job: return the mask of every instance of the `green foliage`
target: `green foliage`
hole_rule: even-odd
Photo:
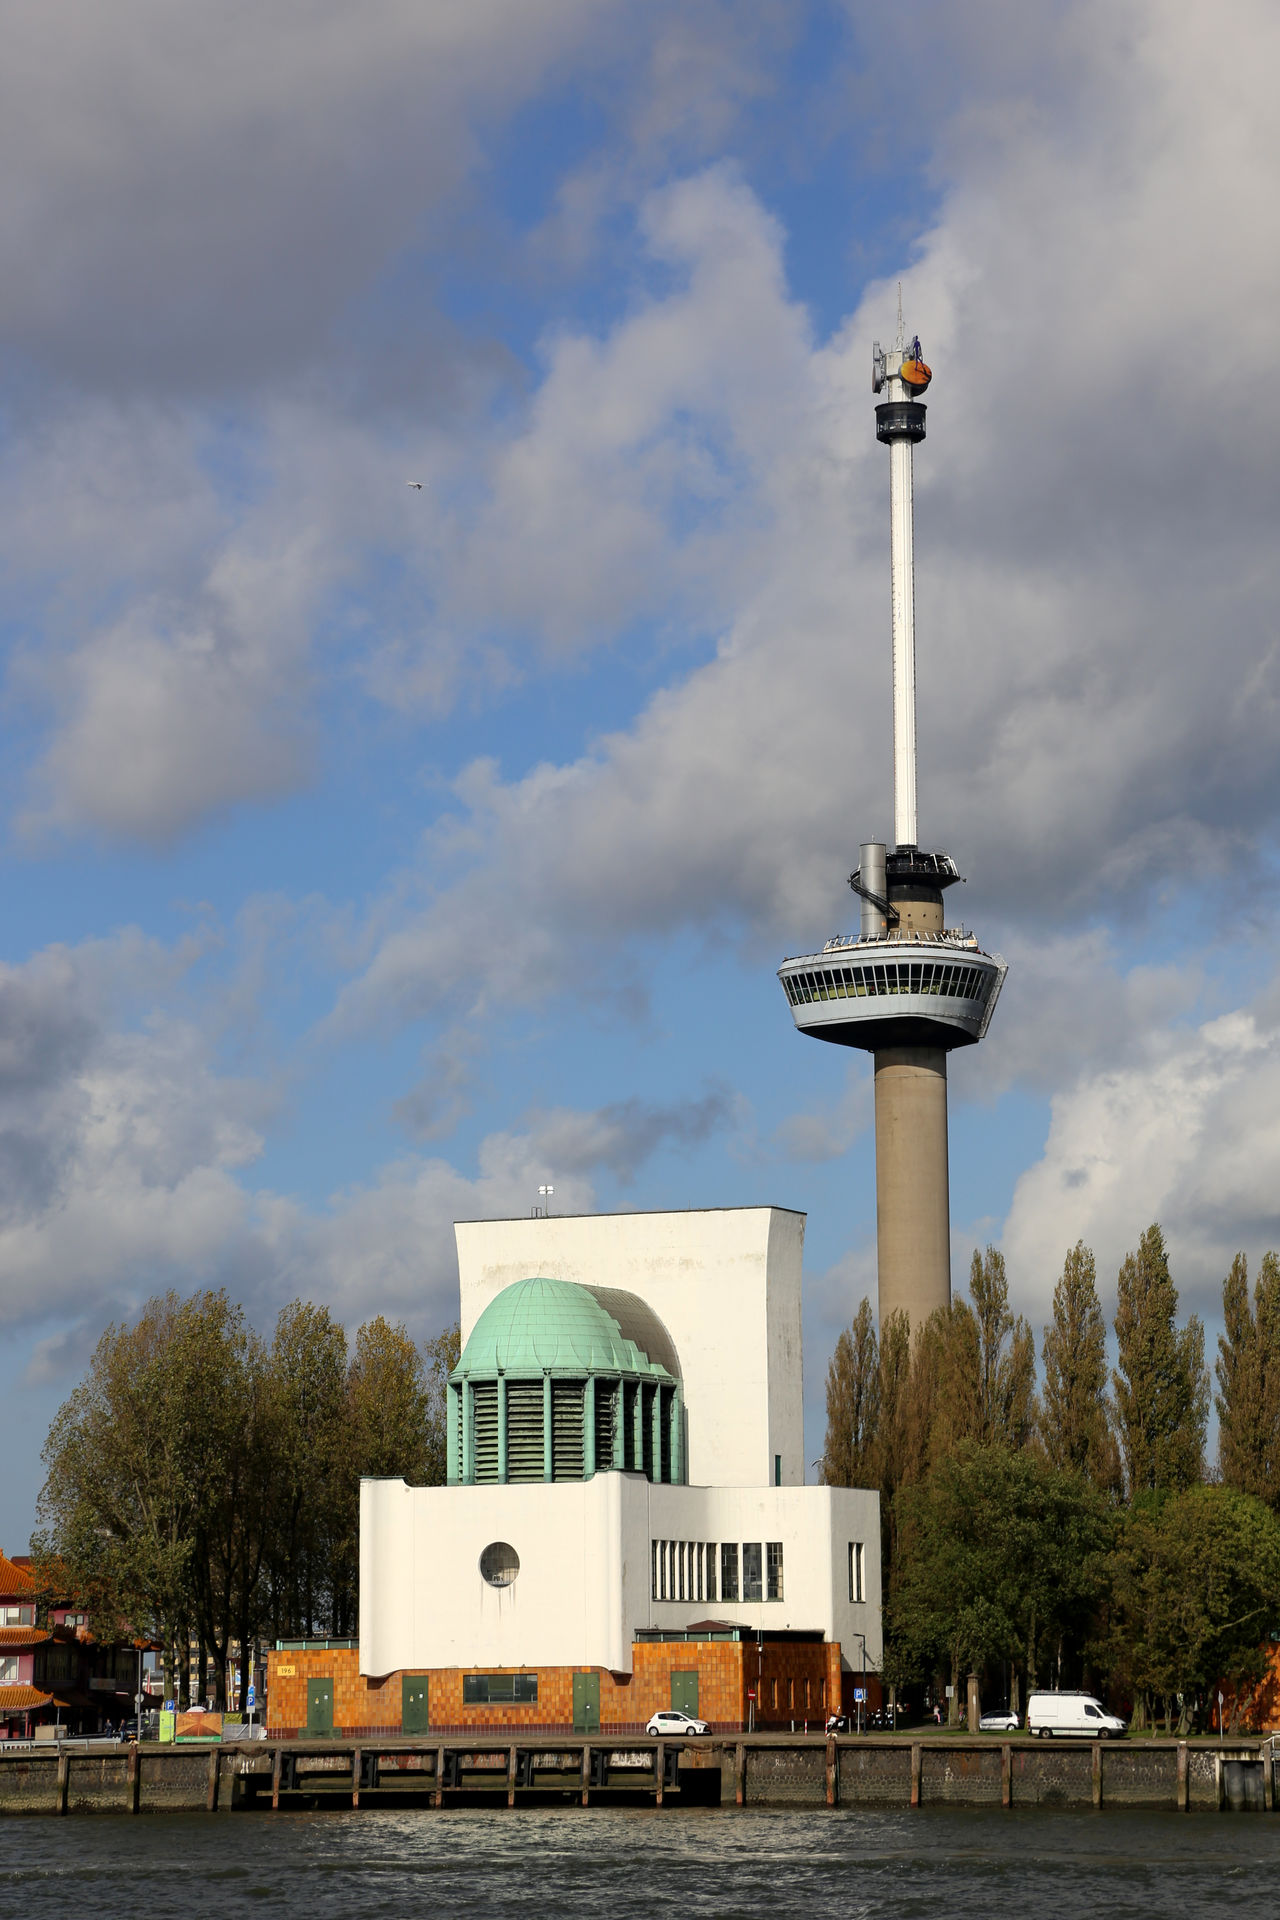
[[[100,1339],[85,1379],[58,1412],[45,1445],[40,1532],[33,1543],[42,1586],[72,1595],[87,1609],[95,1629],[114,1639],[123,1623],[164,1643],[169,1691],[192,1634],[212,1664],[220,1706],[230,1645],[269,1636],[349,1631],[354,1617],[354,1571],[360,1473],[398,1473],[427,1484],[445,1479],[444,1380],[459,1350],[456,1326],[419,1353],[403,1328],[378,1319],[359,1329],[350,1362],[345,1333],[325,1309],[296,1301],[281,1311],[268,1348],[223,1291],[207,1290],[184,1300],[172,1292],[149,1302],[133,1326],[111,1325]]]
[[[1162,1701],[1168,1719],[1181,1695],[1180,1720],[1184,1730],[1194,1717],[1204,1721],[1210,1694],[1220,1680],[1242,1687],[1259,1678],[1264,1662],[1260,1647],[1280,1626],[1280,1523],[1264,1503],[1224,1486],[1196,1486],[1168,1499],[1146,1498],[1121,1518],[1119,1537],[1111,1560],[1112,1620],[1101,1650],[1116,1679],[1131,1690],[1145,1718],[1154,1699]]]
[[[1035,1348],[1030,1326],[1020,1316],[1016,1321],[1008,1306],[1008,1283],[1003,1255],[989,1245],[984,1256],[974,1251],[971,1268],[970,1291],[978,1338],[978,1397],[977,1438],[984,1443],[1021,1447],[1028,1442],[1034,1427]]]
[[[967,1440],[925,1479],[899,1494],[899,1558],[896,1588],[888,1610],[888,1630],[901,1659],[922,1677],[940,1665],[957,1683],[964,1672],[997,1662],[1026,1660],[1032,1682],[1041,1646],[1056,1647],[1067,1633],[1078,1635],[1096,1603],[1113,1522],[1103,1497],[1083,1477],[1057,1473],[1029,1450]]]
[[[1119,1454],[1108,1421],[1106,1399],[1107,1372],[1105,1324],[1097,1293],[1094,1255],[1081,1241],[1067,1255],[1053,1297],[1053,1322],[1043,1330],[1044,1385],[1040,1432],[1047,1459],[1057,1470],[1087,1475],[1097,1485],[1111,1492],[1120,1490]]]
[[[871,1307],[864,1297],[850,1329],[840,1332],[829,1367],[826,1388],[827,1427],[822,1467],[823,1483],[830,1486],[855,1487],[875,1484],[878,1473],[879,1405],[879,1351]]]
[[[1178,1298],[1169,1270],[1162,1229],[1154,1223],[1142,1236],[1137,1253],[1127,1255],[1119,1273],[1116,1325],[1120,1364],[1113,1374],[1115,1413],[1126,1487],[1130,1500],[1144,1491],[1177,1491],[1193,1485],[1201,1479],[1209,1392],[1202,1325],[1194,1315],[1181,1330],[1176,1325]]]
[[[1274,1509],[1280,1509],[1280,1263],[1271,1251],[1261,1261],[1251,1309],[1246,1256],[1238,1253],[1223,1286],[1224,1327],[1215,1368],[1219,1391],[1214,1398],[1219,1417],[1219,1461],[1222,1480],[1228,1485],[1266,1501]]]

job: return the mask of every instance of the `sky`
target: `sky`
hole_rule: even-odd
[[[775,967],[857,922],[846,880],[860,840],[891,835],[887,456],[874,440],[869,357],[902,308],[935,373],[915,478],[921,835],[967,875],[948,903],[1010,967],[988,1040],[951,1058],[953,1273],[959,1285],[976,1244],[1004,1249],[1014,1308],[1042,1327],[1067,1247],[1089,1242],[1110,1311],[1118,1264],[1151,1219],[1163,1222],[1183,1305],[1215,1329],[1230,1255],[1280,1244],[1280,745],[1277,13],[1257,0],[1178,8],[1152,0],[913,0],[890,11],[843,0],[223,0],[16,0],[9,10],[0,144],[0,874],[0,1546],[20,1551],[35,1520],[43,1437],[105,1328],[161,1289],[226,1286],[265,1332],[290,1298],[324,1301],[352,1328],[381,1312],[428,1338],[456,1314],[455,1218],[527,1213],[550,1182],[556,1211],[777,1204],[805,1211],[807,1453],[820,1453],[825,1360],[875,1276],[870,1061],[796,1036]]]

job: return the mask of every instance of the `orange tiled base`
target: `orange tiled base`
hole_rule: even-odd
[[[698,1670],[699,1714],[718,1731],[738,1731],[747,1724],[749,1687],[757,1692],[755,1723],[761,1727],[822,1724],[830,1702],[841,1699],[841,1649],[837,1643],[742,1642],[635,1643],[631,1677],[599,1670],[601,1732],[640,1732],[654,1711],[671,1706],[671,1673]],[[275,1651],[267,1656],[267,1733],[292,1738],[306,1731],[308,1679],[333,1680],[335,1733],[385,1736],[401,1732],[402,1672],[378,1680],[360,1675],[358,1649]],[[462,1669],[405,1670],[428,1674],[429,1727],[432,1732],[517,1733],[524,1730],[569,1733],[573,1726],[573,1673],[598,1671],[586,1666],[538,1669],[538,1702],[530,1705],[463,1705]]]

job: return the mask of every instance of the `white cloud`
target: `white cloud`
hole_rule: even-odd
[[[1166,1230],[1183,1307],[1213,1318],[1220,1312],[1222,1278],[1235,1251],[1244,1247],[1255,1261],[1266,1247],[1280,1244],[1280,1027],[1259,1008],[1242,1008],[1194,1026],[1149,1031],[1139,1057],[1112,1069],[1092,1065],[1053,1099],[1051,1126],[1043,1154],[1019,1179],[1002,1234],[1012,1290],[1020,1307],[1046,1318],[1066,1250],[1080,1237],[1095,1249],[1103,1300],[1114,1299],[1114,1278],[1122,1258],[1153,1219]]]

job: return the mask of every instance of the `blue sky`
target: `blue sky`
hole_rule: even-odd
[[[1213,1321],[1229,1256],[1279,1242],[1280,996],[1277,992],[1276,268],[1268,10],[1237,0],[1209,16],[1147,4],[867,6],[648,0],[284,1],[272,8],[66,0],[17,10],[0,283],[0,542],[5,906],[0,1003],[0,1387],[7,1461],[0,1545],[22,1548],[34,1517],[42,1436],[105,1326],[161,1287],[227,1284],[263,1327],[297,1293],[329,1302],[350,1326],[384,1311],[426,1337],[453,1316],[453,1218],[527,1210],[547,1179],[566,1209],[777,1203],[806,1210],[808,1447],[818,1453],[826,1354],[875,1276],[869,1064],[796,1038],[773,969],[855,919],[846,881],[860,839],[889,831],[887,468],[871,432],[870,343],[893,330],[897,282],[936,375],[916,474],[922,833],[967,873],[960,911],[1011,969],[990,1039],[952,1067],[954,1271],[987,1239],[1005,1248],[1015,1306],[1042,1326],[1065,1248],[1085,1237],[1109,1298],[1118,1261],[1153,1217],[1166,1225],[1185,1305]]]

